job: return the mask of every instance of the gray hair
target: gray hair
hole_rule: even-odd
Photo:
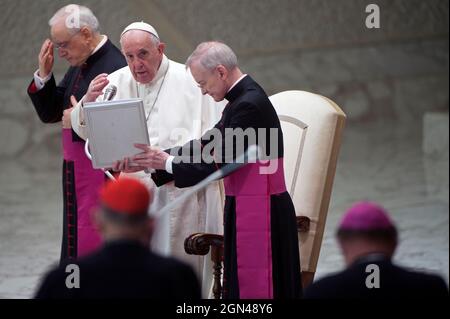
[[[225,44],[221,42],[214,41],[200,43],[192,54],[188,58],[185,64],[188,69],[193,63],[198,61],[206,70],[212,70],[219,65],[222,65],[229,70],[235,69],[238,65],[238,61],[235,54],[230,47]]]
[[[84,6],[74,4],[70,4],[58,10],[49,21],[50,28],[62,19],[65,19],[65,25],[68,31],[73,34],[77,32],[84,27],[88,27],[92,32],[97,33],[99,32],[99,24],[98,20],[91,10]]]

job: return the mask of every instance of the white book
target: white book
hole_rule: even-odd
[[[94,168],[111,168],[116,161],[124,159],[126,157],[132,157],[142,151],[134,147],[135,142],[150,145],[143,103],[142,99],[127,99],[101,102],[86,103],[84,106],[84,114],[87,127],[89,142],[89,147]]]

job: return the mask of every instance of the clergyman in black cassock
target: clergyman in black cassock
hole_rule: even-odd
[[[448,298],[448,289],[443,279],[436,275],[405,268],[395,264],[392,260],[398,241],[397,228],[383,207],[375,203],[364,201],[356,203],[343,215],[336,234],[338,242],[347,266],[344,270],[322,278],[307,287],[304,297],[308,299],[393,299],[410,298],[419,299],[438,298]]]
[[[177,149],[166,150],[174,157],[167,157],[160,151],[137,144],[144,152],[131,159],[137,164],[158,169],[151,175],[157,185],[162,185],[173,180],[176,187],[186,187],[194,185],[240,154],[236,145],[240,143],[235,139],[231,154],[226,142],[230,140],[231,129],[254,130],[257,142],[269,160],[265,162],[248,163],[224,179],[226,196],[224,218],[224,265],[223,298],[297,298],[301,296],[301,277],[295,211],[291,198],[285,187],[283,164],[283,138],[279,119],[266,93],[250,76],[242,74],[236,65],[226,67],[220,62],[208,70],[197,62],[190,62],[189,58],[187,64],[204,94],[210,94],[217,101],[224,98],[229,102],[219,122],[198,141],[192,141],[186,145]],[[200,158],[198,152],[209,147],[211,142],[217,146],[213,155],[215,161],[209,164],[202,157],[200,163],[194,162]],[[215,41],[199,45],[191,57],[200,51],[203,55],[212,47],[221,49],[224,44]],[[244,151],[253,142],[244,136]],[[214,137],[218,131],[221,137],[220,144]],[[120,163],[116,168],[122,169],[127,164]],[[226,54],[235,55],[227,46]],[[165,158],[161,163],[156,163],[156,158]],[[275,170],[269,171],[271,165],[275,165]],[[220,158],[216,152],[222,150]],[[160,169],[163,161],[165,169]]]
[[[91,21],[98,21],[88,8],[81,6],[76,6],[81,14],[80,29],[71,29],[62,23],[74,7],[62,7],[51,20],[51,31],[54,44],[49,39],[44,42],[41,54],[45,55],[49,61],[47,81],[39,80],[39,73],[35,72],[35,78],[28,87],[27,91],[38,115],[43,123],[54,123],[61,122],[64,110],[71,108],[71,96],[78,100],[84,96],[91,81],[98,75],[102,73],[111,73],[127,65],[124,57],[121,52],[106,36],[101,34],[91,26],[83,24],[83,17],[89,16]],[[64,156],[62,173],[63,199],[63,233],[61,249],[61,260],[74,258],[89,253],[100,246],[100,237],[91,223],[90,212],[97,203],[98,190],[105,180],[105,176],[102,171],[93,169],[90,161],[83,152],[85,143],[71,128],[63,128],[62,135]],[[60,56],[68,60],[71,65],[60,83],[57,86],[52,72],[53,62],[53,50],[55,46]],[[41,87],[37,86],[36,81],[42,82]],[[66,37],[65,41],[55,38]]]

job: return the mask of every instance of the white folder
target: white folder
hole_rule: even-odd
[[[143,103],[141,99],[128,99],[100,102],[86,103],[84,106],[84,112],[87,128],[90,152],[92,156],[93,168],[111,168],[116,161],[124,159],[126,157],[132,157],[142,151],[134,147],[134,143],[138,143],[150,145]]]

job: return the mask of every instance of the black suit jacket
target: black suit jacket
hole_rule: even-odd
[[[66,267],[69,262],[49,272],[45,277],[40,286],[35,297],[39,299],[64,299],[73,298],[92,299],[115,298],[127,298],[178,299],[199,299],[201,296],[199,284],[195,274],[191,268],[183,263],[171,258],[161,257],[151,252],[139,243],[130,241],[116,241],[108,243],[100,250],[86,257],[71,263],[79,266],[80,282],[80,288],[74,288],[70,289],[66,287],[66,279],[69,275],[74,274],[73,270],[66,273]]]
[[[102,73],[111,73],[127,65],[126,61],[120,50],[108,40],[100,49],[90,56],[82,66],[72,67],[69,68],[61,82],[57,86],[54,76],[48,81],[42,89],[37,91],[34,85],[34,78],[31,82],[27,90],[29,96],[41,121],[45,123],[55,123],[61,121],[64,110],[71,107],[70,96],[73,94],[78,101],[83,97],[86,92],[91,81],[98,75]],[[73,134],[73,140],[82,141],[74,132]]]
[[[283,157],[283,136],[279,119],[273,106],[264,90],[251,77],[247,75],[228,92],[225,99],[229,102],[225,108],[220,120],[213,129],[221,132],[221,143],[213,138],[212,130],[207,131],[199,140],[190,141],[184,146],[167,150],[170,154],[180,156],[172,164],[174,174],[170,174],[163,170],[158,170],[151,176],[158,187],[173,180],[177,188],[188,187],[196,184],[211,174],[223,165],[231,162],[242,153],[235,140],[232,144],[234,148],[230,151],[230,129],[238,129],[243,131],[250,129],[255,129],[255,142],[249,139],[245,137],[243,151],[247,150],[249,145],[256,143],[262,147],[268,158],[275,159]],[[195,161],[194,157],[200,159],[198,152],[202,152],[203,148],[211,142],[222,149],[221,160],[217,161],[217,152],[210,163]],[[270,135],[271,129],[277,132],[277,141],[272,140]],[[260,129],[265,129],[266,135],[259,135]],[[185,159],[189,157],[185,154],[190,154],[190,163],[186,163]]]
[[[448,289],[444,281],[439,276],[412,271],[406,269],[395,265],[387,258],[377,258],[370,260],[364,258],[357,261],[343,271],[319,280],[305,289],[304,298],[309,299],[373,299],[416,298],[448,298]],[[365,268],[370,264],[376,264],[379,268],[379,288],[367,288],[366,283],[366,279],[375,272]]]
[[[250,76],[246,76],[229,91],[225,97],[229,102],[225,108],[221,119],[215,126],[216,132],[220,132],[221,145],[216,145],[212,164],[205,161],[198,163],[174,162],[181,157],[176,156],[172,164],[173,174],[169,174],[165,171],[157,171],[152,177],[158,186],[174,179],[175,187],[186,187],[196,184],[218,169],[222,165],[232,162],[233,168],[240,165],[234,161],[250,146],[255,143],[262,148],[265,153],[264,159],[278,159],[283,157],[283,137],[279,119],[274,108],[265,92]],[[270,243],[271,249],[272,272],[270,276],[272,281],[274,298],[299,298],[301,294],[301,280],[297,232],[295,220],[295,209],[288,192],[270,196],[270,237],[263,245]],[[247,237],[251,232],[242,232],[238,234],[236,223],[236,199],[232,196],[227,196],[225,202],[224,227],[224,274],[223,297],[227,299],[235,299],[240,298],[240,287],[238,277],[238,249],[241,239],[240,234],[245,233]],[[192,141],[176,152],[189,156],[200,150],[210,152],[211,135],[208,131],[199,141]],[[249,129],[240,140],[239,144],[234,137],[239,135],[238,131],[243,132]],[[268,133],[272,130],[278,134],[272,136]],[[256,140],[252,141],[252,130]],[[222,148],[221,155],[216,154]],[[252,231],[262,231],[258,229]]]

